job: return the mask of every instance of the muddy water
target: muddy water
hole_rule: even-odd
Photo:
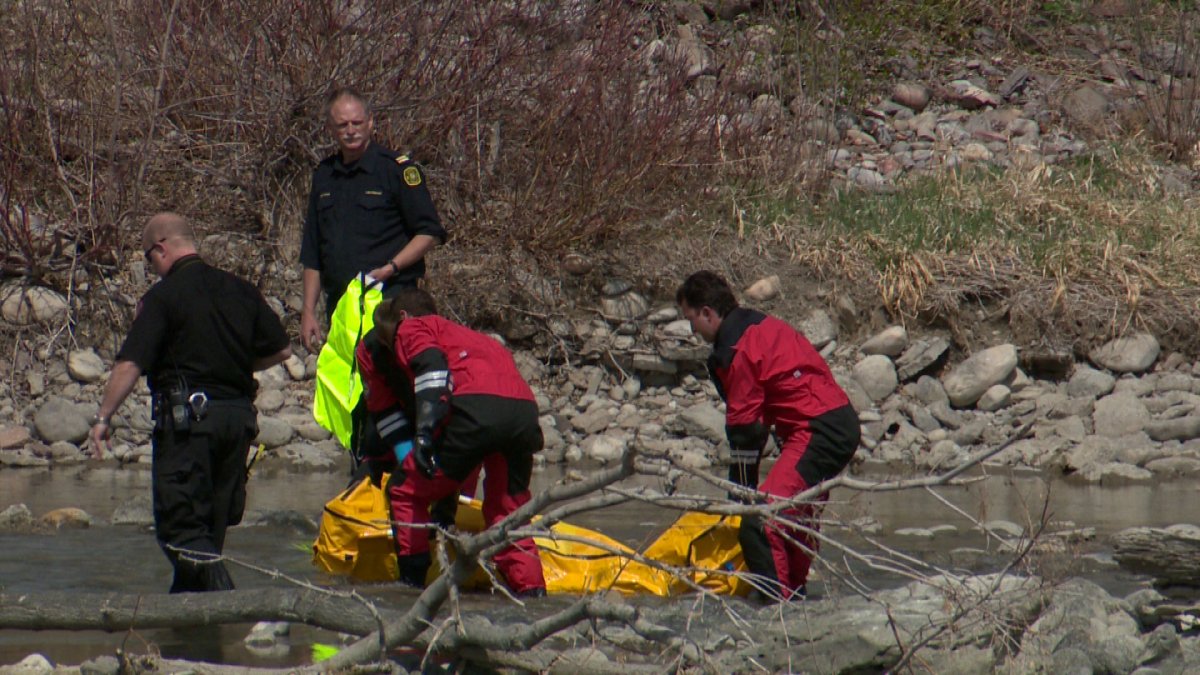
[[[23,502],[37,516],[55,508],[74,506],[91,513],[96,523],[92,528],[37,535],[0,534],[0,591],[10,594],[51,590],[163,592],[170,584],[170,570],[147,528],[107,525],[115,509],[135,496],[149,495],[149,473],[144,470],[82,466],[66,470],[0,470],[0,509]],[[1073,545],[1069,573],[1088,576],[1115,592],[1125,592],[1146,581],[1120,572],[1111,562],[1107,536],[1126,527],[1194,522],[1197,486],[1187,481],[1108,487],[1072,483],[1032,474],[990,476],[968,487],[942,488],[938,494],[970,517],[985,521],[1005,520],[1024,525],[1037,520],[1045,510],[1056,528],[1095,527],[1097,538]],[[871,517],[879,525],[875,540],[920,559],[971,571],[984,571],[1001,559],[1000,552],[971,526],[971,522],[926,492],[864,493],[840,490],[834,492],[827,514],[827,534],[859,547],[866,544],[837,525]],[[248,650],[241,642],[250,626],[228,626],[202,634],[164,630],[127,634],[0,631],[0,665],[14,662],[37,650],[56,662],[73,664],[123,647],[137,654],[158,648],[165,656],[274,667],[307,662],[312,641],[332,642],[332,636],[301,626],[294,627],[288,643],[265,653]],[[251,479],[248,508],[250,522],[259,514],[292,513],[292,517],[273,518],[272,524],[232,529],[225,550],[235,558],[299,578],[337,585],[345,581],[323,577],[311,567],[307,550],[313,532],[297,522],[318,518],[323,503],[347,484],[344,473],[299,474],[261,470]],[[641,504],[628,504],[574,517],[571,522],[599,530],[637,548],[651,541],[674,517],[673,512]],[[253,570],[234,566],[231,571],[240,589],[283,584]],[[900,583],[897,577],[859,567],[859,578],[877,587]],[[902,528],[930,528],[944,525],[956,527],[931,538],[897,535]],[[555,470],[535,475],[536,485],[546,486],[560,477]],[[684,484],[681,491],[706,493],[700,486]],[[836,593],[836,580],[829,576],[827,592]]]

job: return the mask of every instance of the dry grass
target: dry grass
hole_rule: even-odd
[[[867,285],[896,318],[961,323],[963,308],[985,305],[990,316],[1007,303],[1010,323],[1036,337],[1078,344],[1139,325],[1191,337],[1190,323],[1164,318],[1179,303],[1192,314],[1200,235],[1191,202],[1163,195],[1161,167],[1135,137],[1080,163],[918,179],[894,197],[841,196],[814,200],[827,186],[822,148],[809,144],[807,121],[825,119],[894,80],[899,47],[927,45],[916,61],[943,61],[978,30],[988,30],[1039,63],[1070,67],[1025,32],[1032,26],[1079,19],[1083,5],[1069,2],[931,0],[765,3],[736,22],[705,27],[716,73],[691,79],[675,46],[679,22],[665,4],[604,1],[562,8],[530,0],[499,4],[391,3],[297,6],[282,0],[242,0],[214,9],[199,0],[178,0],[151,6],[117,0],[89,0],[66,9],[35,1],[16,4],[0,18],[0,259],[4,273],[76,294],[89,320],[125,321],[131,288],[111,283],[129,274],[135,232],[148,212],[172,207],[242,247],[221,261],[281,295],[294,293],[297,242],[311,167],[328,149],[320,115],[321,98],[333,84],[356,85],[374,97],[381,139],[423,162],[453,238],[431,275],[470,321],[501,326],[513,313],[554,314],[579,290],[591,295],[607,274],[628,277],[648,294],[667,294],[689,269],[714,266],[740,282],[785,264],[818,281]],[[596,259],[596,272],[582,279],[564,274],[557,263],[575,250]],[[760,94],[770,94],[808,118],[750,115]],[[527,278],[541,276],[561,294],[543,310]]]
[[[1083,160],[1067,164],[962,173],[923,179],[893,197],[844,196],[824,206],[795,216],[791,232],[807,232],[789,243],[796,259],[819,269],[872,279],[889,310],[901,320],[944,323],[965,337],[981,317],[1008,323],[1016,338],[1025,344],[1051,344],[1083,351],[1097,342],[1131,330],[1150,330],[1172,348],[1191,353],[1199,346],[1196,313],[1200,275],[1194,262],[1200,259],[1200,221],[1195,212],[1195,199],[1169,195],[1162,188],[1163,165],[1134,143],[1109,147]]]

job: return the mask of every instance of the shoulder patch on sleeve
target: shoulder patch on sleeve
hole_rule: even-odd
[[[413,187],[420,186],[422,179],[419,169],[414,166],[409,166],[403,170],[403,177],[404,181],[408,186]]]

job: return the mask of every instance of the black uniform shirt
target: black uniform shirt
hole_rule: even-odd
[[[179,259],[163,279],[150,288],[140,301],[137,316],[116,358],[134,362],[146,373],[151,389],[157,392],[166,391],[181,375],[191,390],[203,390],[213,399],[253,398],[256,388],[253,373],[253,360],[272,355],[288,346],[289,339],[278,317],[252,284],[228,272],[212,267],[194,255]]]
[[[343,164],[340,154],[335,154],[320,163],[314,172],[299,260],[305,268],[319,270],[326,295],[339,296],[358,273],[385,266],[415,235],[426,234],[444,242],[447,235],[440,222],[420,168],[405,156],[371,142],[362,158],[349,165]],[[423,260],[390,277],[386,285],[411,285],[424,276],[425,265]]]

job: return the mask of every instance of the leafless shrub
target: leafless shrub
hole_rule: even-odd
[[[1137,83],[1138,93],[1135,108],[1151,140],[1164,157],[1172,161],[1189,162],[1196,157],[1200,140],[1200,30],[1194,10],[1189,10],[1190,2],[1146,3],[1134,20],[1132,34],[1137,47],[1139,74],[1149,81]],[[1156,28],[1167,25],[1166,34]]]
[[[240,0],[218,6],[199,0],[152,4],[88,0],[66,9],[31,0],[0,17],[0,88],[5,228],[0,243],[8,274],[34,275],[63,253],[54,242],[69,241],[88,264],[113,265],[146,213],[166,207],[188,213],[208,232],[241,232],[283,262],[294,259],[309,172],[325,150],[321,103],[333,85],[355,85],[373,98],[381,141],[408,152],[427,166],[457,247],[522,247],[551,257],[566,247],[590,247],[618,240],[677,207],[701,208],[709,194],[693,188],[739,176],[787,165],[788,148],[759,125],[740,122],[751,101],[731,87],[717,59],[698,71],[681,48],[675,23],[655,6],[614,1],[563,5],[521,0],[505,3],[297,3],[290,0]],[[50,223],[45,232],[32,232],[17,214],[44,213]]]

